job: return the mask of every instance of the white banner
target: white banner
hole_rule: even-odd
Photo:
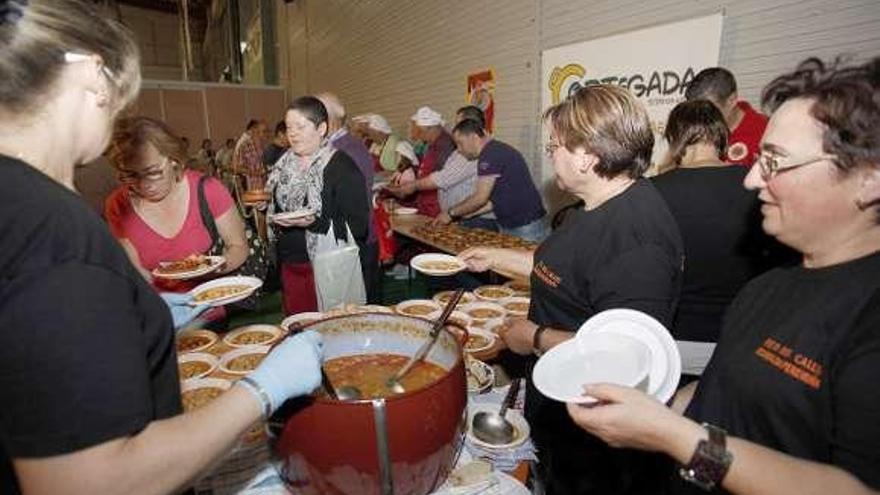
[[[550,49],[542,52],[542,110],[560,101],[583,86],[602,83],[622,85],[633,92],[647,108],[655,134],[654,163],[660,160],[665,152],[666,144],[662,136],[668,114],[675,105],[683,100],[685,87],[701,69],[718,65],[723,14],[715,15],[653,27]],[[542,171],[545,182],[554,176],[550,159],[544,155]],[[549,141],[546,128],[543,133],[543,144]]]

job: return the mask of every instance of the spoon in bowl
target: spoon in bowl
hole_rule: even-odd
[[[396,394],[400,394],[406,392],[400,381],[400,380],[416,363],[424,359],[437,340],[447,320],[463,295],[464,289],[460,288],[451,296],[439,318],[435,322],[429,333],[429,340],[419,348],[414,356],[396,373],[386,381],[386,387]]]
[[[474,436],[480,440],[493,445],[502,445],[507,444],[514,440],[515,436],[515,428],[505,417],[508,408],[513,404],[518,394],[520,383],[520,379],[515,379],[511,383],[508,391],[503,401],[499,412],[495,413],[482,411],[475,414],[472,424],[472,429]]]

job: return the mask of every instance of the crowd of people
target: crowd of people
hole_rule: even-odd
[[[251,120],[240,137],[215,152],[207,139],[193,155],[172,128],[152,118],[121,115],[141,87],[137,46],[124,26],[97,13],[94,3],[77,0],[6,1],[0,24],[0,184],[2,237],[0,307],[0,493],[169,493],[181,489],[223,455],[255,420],[268,418],[286,399],[309,393],[320,384],[321,336],[309,331],[287,338],[253,371],[216,400],[196,411],[182,413],[174,343],[175,330],[198,316],[223,328],[224,312],[190,304],[187,282],[154,279],[150,273],[162,262],[200,253],[223,253],[222,273],[237,273],[253,254],[253,237],[231,190],[266,191],[265,207],[286,314],[318,310],[312,261],[324,236],[356,244],[367,301],[379,300],[379,228],[373,191],[374,175],[388,176],[386,191],[441,225],[454,222],[519,236],[538,244],[536,252],[474,246],[459,255],[472,271],[501,270],[530,279],[531,303],[527,319],[510,320],[499,334],[509,350],[530,362],[571,337],[584,321],[607,308],[632,308],[653,316],[695,352],[683,355],[687,379],[669,405],[638,390],[603,384],[584,387],[600,403],[587,407],[552,401],[527,382],[525,411],[538,452],[537,479],[547,494],[691,493],[698,490],[747,494],[867,493],[880,488],[880,393],[872,381],[880,368],[880,57],[856,66],[810,59],[768,84],[761,98],[769,118],[739,99],[734,76],[721,67],[698,73],[664,127],[669,150],[657,176],[648,178],[655,139],[646,109],[626,88],[610,85],[587,85],[543,113],[550,140],[546,147],[559,188],[578,200],[551,224],[523,153],[490,135],[479,107],[458,108],[452,125],[428,105],[415,109],[405,140],[377,113],[348,118],[342,101],[330,92],[293,99],[270,137],[265,120]],[[75,190],[86,194],[100,156],[115,175],[115,183],[93,189],[102,201],[84,201]]]

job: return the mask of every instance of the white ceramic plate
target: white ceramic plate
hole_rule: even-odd
[[[473,291],[478,299],[491,302],[498,302],[503,299],[515,296],[515,291],[508,287],[500,285],[486,285],[478,288]]]
[[[408,316],[412,316],[425,319],[430,319],[430,315],[442,309],[437,303],[432,300],[426,299],[414,299],[401,302],[396,305],[395,310],[398,313]],[[419,308],[424,307],[431,307],[430,311],[422,313],[417,313],[412,310],[417,307]]]
[[[314,211],[307,209],[301,209],[290,212],[283,212],[272,215],[272,220],[293,220],[307,217],[311,215],[314,215]]]
[[[271,345],[282,337],[284,332],[278,326],[263,324],[255,324],[238,328],[226,334],[223,338],[224,343],[231,347],[238,348],[259,345]],[[259,342],[255,343],[239,343],[235,340],[240,336],[255,332],[262,335]]]
[[[500,299],[497,303],[502,306],[507,312],[509,316],[526,317],[528,314],[530,303],[530,297],[516,296]],[[515,303],[525,304],[525,310],[515,310],[508,307],[507,304],[517,304]]]
[[[583,404],[596,402],[594,398],[583,395],[583,382],[577,378],[581,372],[584,365],[584,358],[580,352],[577,344],[573,338],[555,346],[541,356],[534,368],[532,374],[532,379],[535,386],[542,394],[552,399],[562,402]]]
[[[200,285],[191,290],[190,293],[193,297],[193,304],[208,304],[212,306],[221,306],[245,299],[262,286],[263,281],[256,277],[242,276],[232,276],[215,279]],[[230,295],[205,299],[198,297],[207,290],[216,289],[227,286],[240,286],[247,287]]]
[[[184,411],[187,412],[191,410],[188,406],[186,395],[187,392],[194,390],[205,388],[218,388],[225,391],[229,389],[232,385],[232,381],[225,379],[209,377],[211,378],[202,378],[186,380],[181,382],[180,389],[183,401]],[[201,404],[196,408],[202,407],[207,403]]]
[[[470,316],[463,312],[458,310],[453,310],[448,318],[447,323],[455,322],[469,330],[469,327],[473,324],[473,320]],[[442,309],[429,314],[427,319],[436,321],[442,315]]]
[[[154,277],[173,280],[183,280],[201,277],[214,271],[221,267],[225,262],[225,258],[222,256],[205,256],[207,264],[201,266],[196,269],[184,272],[166,273],[159,271],[159,268],[153,269],[151,273]]]
[[[223,354],[219,362],[219,369],[225,373],[235,375],[245,375],[253,371],[252,369],[246,370],[234,370],[229,368],[230,362],[242,356],[255,355],[264,355],[260,359],[260,363],[271,350],[270,346],[249,346],[236,349]]]
[[[481,352],[490,348],[494,345],[496,335],[490,331],[472,327],[467,328],[470,342],[470,336],[479,336],[484,338],[487,342],[487,343],[481,346],[475,346],[471,348],[467,347],[467,342],[465,345],[465,351],[471,353]]]
[[[185,330],[176,335],[176,344],[178,347],[178,354],[202,351],[209,348],[219,340],[219,336],[215,333],[209,330],[197,329]],[[186,349],[181,349],[181,341],[184,341],[190,338],[197,338],[205,343]]]
[[[478,301],[464,305],[459,307],[459,310],[469,315],[475,323],[484,323],[490,320],[506,317],[507,313],[502,306],[491,302]],[[491,310],[493,314],[484,316],[479,313],[479,310]]]
[[[412,268],[426,275],[433,276],[450,276],[461,272],[467,269],[466,264],[461,260],[455,256],[441,253],[425,253],[416,256],[411,259],[410,264]],[[433,263],[441,263],[449,266],[439,267],[429,266]]]
[[[180,366],[189,362],[202,362],[209,365],[208,369],[193,376],[186,378],[181,375],[178,376],[182,382],[189,380],[199,379],[208,375],[216,369],[218,365],[218,358],[212,354],[200,352],[188,352],[178,356],[178,365]]]
[[[469,357],[466,361],[467,370],[466,371],[468,380],[467,381],[468,392],[474,394],[478,394],[494,387],[495,377],[494,371],[491,366],[484,362]]]
[[[436,302],[442,306],[446,306],[445,305],[451,297],[455,291],[449,290],[436,293],[432,298]],[[470,292],[464,292],[461,297],[457,306],[462,306],[467,303],[474,302],[477,298]]]
[[[517,434],[512,441],[506,444],[497,445],[484,442],[474,435],[472,429],[474,416],[479,412],[485,412],[498,413],[499,409],[499,405],[494,403],[476,403],[468,406],[468,420],[467,439],[473,443],[482,447],[493,450],[503,450],[513,448],[525,442],[530,437],[530,427],[520,411],[511,408],[506,411],[505,418],[516,428]]]
[[[413,207],[397,207],[393,210],[395,215],[413,215],[417,213],[418,213],[418,209]]]
[[[467,487],[453,488],[446,483],[437,491],[430,495],[530,495],[531,492],[521,483],[511,476],[499,470],[495,470],[492,475],[493,481],[492,485],[488,485],[483,489],[476,489],[472,490]]]
[[[316,321],[324,319],[326,315],[320,312],[303,312],[286,317],[280,324],[281,328],[290,333],[292,325],[300,326],[304,326]]]
[[[604,311],[592,317],[583,324],[578,331],[578,335],[588,332],[618,332],[641,340],[650,348],[652,356],[652,366],[649,377],[648,393],[665,404],[675,393],[680,378],[682,365],[680,353],[671,335],[662,324],[650,316],[642,312],[629,309],[613,309]]]
[[[529,297],[530,293],[530,285],[528,280],[510,280],[501,285],[508,287],[514,290],[518,296],[522,296]]]

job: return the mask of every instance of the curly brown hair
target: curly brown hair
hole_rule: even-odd
[[[825,127],[823,138],[823,151],[836,157],[835,164],[844,174],[860,166],[880,166],[880,56],[860,65],[848,66],[839,58],[829,65],[816,58],[810,58],[800,63],[793,72],[778,77],[765,87],[762,96],[762,106],[771,113],[788,100],[798,98],[812,100],[811,115]]]

